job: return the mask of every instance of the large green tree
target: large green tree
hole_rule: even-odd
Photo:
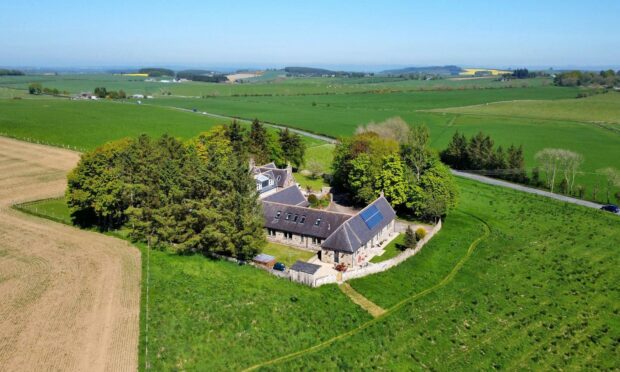
[[[382,137],[379,133],[390,133],[390,131],[378,130],[377,125],[365,128],[353,137],[343,139],[336,147],[332,166],[334,175],[333,184],[338,189],[350,193],[355,202],[365,204],[372,202],[382,191],[393,206],[416,216],[434,219],[444,215],[455,206],[458,198],[458,190],[449,169],[439,161],[438,155],[429,148],[429,136],[428,129],[422,126],[416,127],[405,135],[399,136],[400,143],[394,140],[393,136]]]
[[[248,150],[250,154],[254,159],[257,164],[265,164],[271,160],[271,144],[269,143],[271,139],[263,125],[255,118],[251,125],[251,126],[247,141]]]
[[[282,150],[283,157],[286,162],[290,162],[295,168],[301,167],[304,163],[304,159],[305,155],[306,147],[301,137],[297,134],[292,132],[287,128],[279,131],[279,143]]]

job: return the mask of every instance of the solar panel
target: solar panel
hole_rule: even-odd
[[[360,216],[368,228],[372,229],[383,220],[383,216],[375,205],[372,205],[360,213]]]
[[[360,213],[361,218],[365,221],[378,212],[378,210],[376,206],[374,205],[372,205],[370,206]]]

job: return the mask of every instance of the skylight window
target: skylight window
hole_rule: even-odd
[[[319,226],[321,222],[321,220],[319,217],[315,222],[315,226]]]
[[[295,216],[294,214],[293,221],[293,222],[297,222],[299,216],[296,214]]]
[[[292,215],[291,213],[287,213],[286,216],[285,220],[286,218],[286,220],[290,220]]]
[[[281,215],[281,211],[277,211],[275,217],[277,219],[279,219]]]
[[[304,216],[303,214],[300,218],[300,219],[299,223],[302,224],[305,222],[306,218],[305,214]]]

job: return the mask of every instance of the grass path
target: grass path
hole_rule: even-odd
[[[407,303],[412,302],[429,294],[449,284],[471,256],[479,244],[490,236],[490,227],[486,221],[472,214],[464,212],[466,214],[480,221],[484,230],[483,234],[474,240],[468,248],[467,253],[463,256],[446,276],[438,283],[424,290],[404,299],[397,303],[380,315],[357,327],[311,347],[260,363],[253,365],[243,370],[250,371],[281,362],[288,361],[296,358],[322,349],[340,340],[342,340],[354,335],[367,328],[381,321],[401,308]]]
[[[361,307],[365,310],[369,312],[374,318],[376,318],[384,314],[387,311],[368,299],[358,292],[353,289],[347,282],[339,285],[339,289],[349,297],[353,302]]]

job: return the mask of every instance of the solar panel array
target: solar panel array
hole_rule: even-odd
[[[360,213],[360,216],[368,228],[368,229],[372,229],[383,220],[383,216],[375,205],[372,205]]]

